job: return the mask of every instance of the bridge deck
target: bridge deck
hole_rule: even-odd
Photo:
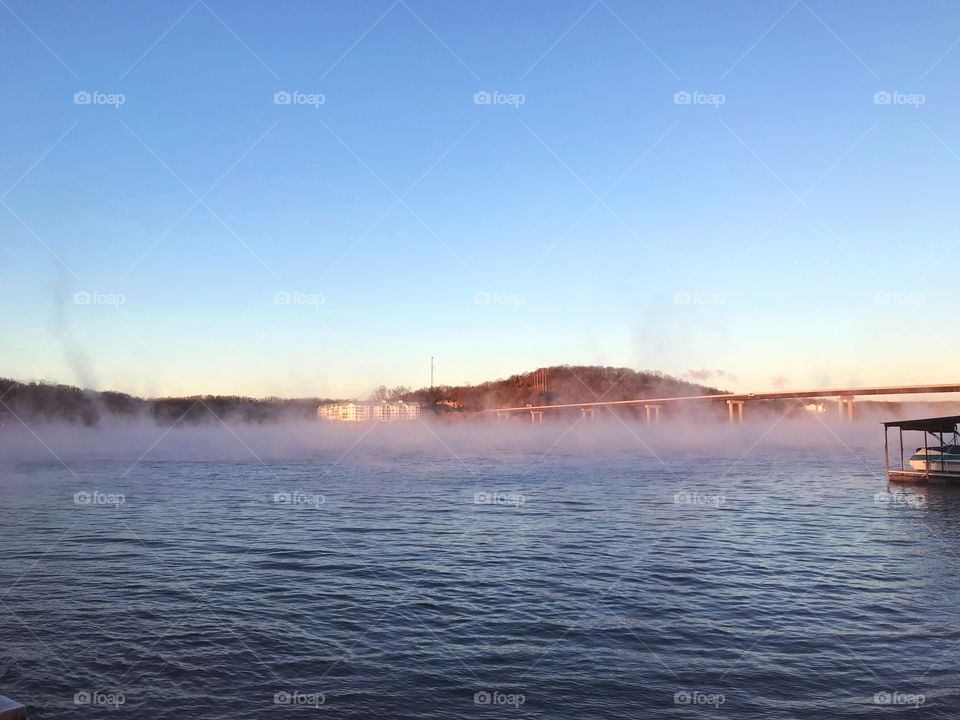
[[[643,398],[631,400],[599,401],[491,409],[482,412],[503,413],[529,411],[646,405],[696,401],[734,401],[868,396],[949,393],[960,393],[960,384],[934,384],[928,385],[877,386],[854,388],[826,388],[796,391],[779,391],[755,393],[733,393],[652,398]]]

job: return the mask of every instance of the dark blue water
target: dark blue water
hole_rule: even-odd
[[[960,717],[960,491],[914,487],[906,497],[875,496],[886,489],[876,449],[769,447],[649,453],[643,446],[593,453],[544,435],[540,444],[475,450],[388,445],[364,454],[330,449],[289,458],[206,460],[78,457],[62,464],[50,455],[8,458],[0,464],[0,498],[4,511],[0,541],[0,691],[30,705],[31,718],[206,718],[316,716],[367,718],[621,718],[726,716],[744,718]]]

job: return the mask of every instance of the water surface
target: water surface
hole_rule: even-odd
[[[31,718],[287,717],[291,716],[423,718],[853,717],[954,717],[958,715],[960,491],[908,487],[909,496],[887,497],[876,447],[838,444],[812,448],[765,442],[684,450],[643,440],[592,450],[562,428],[546,428],[529,444],[513,441],[472,448],[447,437],[409,447],[400,441],[330,447],[284,455],[254,450],[219,459],[132,452],[106,460],[102,451],[62,456],[8,453],[0,466],[4,518],[0,541],[0,691],[29,704]]]

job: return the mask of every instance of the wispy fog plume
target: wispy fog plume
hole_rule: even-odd
[[[714,379],[721,381],[735,382],[738,376],[720,369],[711,370],[709,369],[689,369],[686,374],[690,378],[700,382]]]
[[[51,324],[51,329],[55,337],[60,344],[64,358],[74,375],[79,385],[83,388],[95,388],[97,384],[88,356],[71,334],[73,323],[70,319],[70,312],[73,307],[72,298],[69,287],[69,278],[66,271],[58,265],[58,276],[53,288]]]

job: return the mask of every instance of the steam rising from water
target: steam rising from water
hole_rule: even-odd
[[[161,426],[147,420],[130,423],[107,419],[97,427],[54,424],[23,426],[16,422],[0,428],[0,456],[9,460],[61,460],[68,465],[71,459],[150,461],[204,461],[223,460],[261,462],[316,458],[325,467],[337,460],[351,464],[378,463],[407,454],[455,456],[467,465],[477,459],[516,454],[568,455],[573,456],[611,455],[660,458],[668,465],[677,454],[719,458],[735,458],[776,448],[847,450],[852,464],[883,468],[883,431],[878,421],[891,418],[888,412],[882,417],[859,410],[859,419],[850,425],[830,413],[787,418],[753,413],[742,426],[709,420],[665,420],[656,426],[614,417],[581,420],[568,416],[534,425],[520,415],[508,422],[489,420],[454,423],[424,421],[393,424],[336,425],[314,421],[293,421],[268,424],[221,422],[189,426]]]
[[[96,378],[91,368],[91,364],[86,353],[70,335],[73,326],[68,319],[70,301],[69,278],[65,269],[57,265],[58,279],[53,289],[53,310],[51,318],[52,329],[63,350],[64,359],[72,370],[79,385],[84,388],[92,388],[97,386]]]

